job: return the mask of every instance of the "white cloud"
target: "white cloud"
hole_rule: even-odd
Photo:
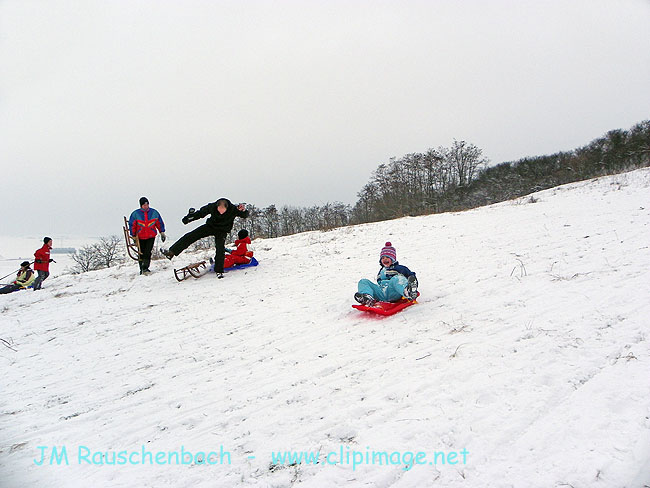
[[[650,73],[650,4],[642,1],[606,2],[602,1],[488,2],[375,2],[255,2],[151,1],[119,2],[54,0],[35,2],[7,1],[0,3],[0,146],[0,163],[6,178],[5,198],[23,201],[21,213],[3,216],[10,233],[30,230],[71,232],[81,217],[92,233],[110,233],[115,220],[104,209],[126,214],[142,193],[150,196],[161,211],[176,217],[189,207],[224,196],[259,204],[310,204],[341,200],[351,203],[377,164],[393,157],[465,139],[477,144],[493,162],[574,148],[612,128],[626,128],[648,116]],[[29,180],[32,198],[22,197],[20,181]],[[44,198],[51,216],[43,212]]]

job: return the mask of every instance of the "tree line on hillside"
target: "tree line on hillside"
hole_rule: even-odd
[[[613,130],[583,147],[567,152],[560,152],[550,155],[525,158],[484,168],[469,185],[452,189],[444,195],[444,205],[437,211],[462,210],[508,200],[560,185],[605,175],[614,174],[639,168],[650,166],[650,119],[637,124],[628,130]]]
[[[471,143],[464,141],[455,141],[450,148],[440,146],[436,149],[432,148],[423,153],[412,153],[399,158],[392,158],[388,164],[380,164],[372,174],[369,181],[358,194],[359,199],[352,210],[351,220],[355,223],[361,223],[385,220],[408,215],[419,215],[440,212],[445,206],[446,195],[458,188],[467,187],[487,164],[488,160],[482,154],[482,150]]]
[[[440,147],[421,153],[409,154],[399,159],[392,157],[388,163],[381,163],[373,173],[370,180],[358,194],[359,199],[354,206],[338,202],[330,203],[320,206],[303,207],[283,206],[278,209],[274,204],[261,209],[253,205],[248,205],[249,217],[244,221],[235,220],[235,228],[247,227],[252,238],[260,237],[269,238],[316,230],[325,230],[350,225],[384,220],[406,215],[417,215],[435,212],[439,208],[440,195],[452,189],[468,185],[487,162],[479,148],[465,141],[455,141],[450,148]],[[207,249],[213,244],[208,238],[197,243],[196,248]]]
[[[650,119],[637,124],[628,130],[614,130],[578,149],[544,156],[530,157],[489,167],[481,149],[466,141],[456,141],[448,148],[442,146],[419,153],[411,153],[379,165],[373,172],[369,180],[357,194],[358,200],[353,206],[339,202],[328,203],[320,206],[303,207],[270,205],[263,208],[248,204],[249,216],[245,221],[236,220],[233,233],[226,240],[231,243],[239,229],[247,228],[251,238],[273,238],[307,231],[326,230],[344,226],[411,216],[469,209],[515,198],[563,184],[609,174],[650,166]],[[108,267],[120,261],[122,257],[114,251],[121,239],[112,236],[95,245],[82,248],[73,258],[76,264],[74,271],[79,272]],[[207,238],[195,243],[192,249],[211,249],[214,245],[213,239]]]
[[[455,141],[451,147],[440,147],[420,153],[412,153],[379,165],[373,172],[369,180],[359,192],[357,202],[352,206],[338,202],[304,208],[285,206],[277,208],[274,204],[262,209],[249,205],[250,215],[246,222],[235,223],[241,227],[246,226],[253,237],[275,237],[313,230],[326,230],[336,227],[384,220],[401,217],[464,210],[515,198],[563,184],[642,167],[650,166],[650,119],[637,124],[628,130],[613,130],[584,146],[574,150],[550,155],[524,158],[491,166],[478,147],[466,141]]]

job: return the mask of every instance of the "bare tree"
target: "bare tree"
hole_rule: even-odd
[[[259,222],[258,222],[260,211],[256,206],[251,204],[247,204],[247,210],[249,211],[249,215],[247,219],[243,220],[238,217],[235,221],[236,225],[247,228],[250,238],[253,239],[260,234]]]
[[[305,209],[303,217],[305,230],[311,231],[320,229],[321,223],[320,208],[317,206],[312,206]]]
[[[447,155],[448,161],[455,174],[457,185],[461,187],[467,186],[474,178],[477,174],[479,170],[487,164],[488,160],[482,157],[482,150],[473,144],[462,141],[455,140]]]
[[[83,273],[94,270],[100,267],[98,260],[99,251],[98,244],[84,246],[71,255],[72,260],[76,263],[70,270],[75,274]]]
[[[122,238],[116,235],[112,235],[107,237],[101,237],[99,242],[96,246],[97,262],[100,266],[108,268],[116,264],[118,264],[124,261],[124,257],[121,251]]]
[[[262,227],[266,236],[270,238],[279,237],[279,219],[277,210],[275,205],[270,205],[262,210],[261,216]]]
[[[113,266],[124,261],[124,257],[122,253],[122,249],[123,239],[116,235],[112,235],[107,237],[101,237],[98,242],[91,245],[84,246],[71,255],[71,259],[76,263],[71,269],[72,273],[77,274]]]

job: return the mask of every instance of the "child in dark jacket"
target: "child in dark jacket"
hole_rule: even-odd
[[[251,242],[247,229],[243,229],[238,232],[238,240],[235,241],[236,249],[227,254],[224,259],[224,269],[233,267],[236,264],[249,264],[254,253],[248,250],[248,246]]]
[[[358,291],[354,296],[355,300],[363,305],[372,306],[377,301],[396,302],[403,298],[414,300],[418,297],[417,289],[418,283],[415,273],[411,271],[405,266],[400,265],[396,259],[396,251],[390,242],[386,242],[380,253],[380,265],[382,266],[377,276],[377,284],[367,279],[360,280],[358,284]]]

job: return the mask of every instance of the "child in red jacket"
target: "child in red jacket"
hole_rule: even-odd
[[[224,261],[224,268],[228,268],[232,267],[236,264],[249,264],[254,253],[248,250],[248,246],[251,242],[247,229],[243,229],[238,232],[238,240],[234,241],[237,248],[225,256]]]
[[[50,258],[50,253],[53,243],[52,239],[49,237],[44,237],[43,241],[44,245],[34,253],[35,258],[34,265],[34,270],[38,272],[38,276],[33,283],[33,287],[34,291],[40,290],[42,283],[49,275],[49,262],[56,262]]]

